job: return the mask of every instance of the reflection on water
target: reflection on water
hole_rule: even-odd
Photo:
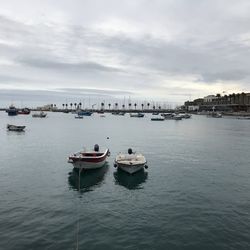
[[[80,186],[80,191],[82,192],[86,192],[91,191],[97,187],[100,187],[103,181],[105,175],[108,169],[108,164],[106,164],[106,165],[99,169],[88,170],[86,171],[83,170],[80,175],[80,180],[79,177],[79,171],[76,169],[71,169],[73,170],[69,173],[68,182],[70,187],[74,190],[78,191]]]
[[[146,182],[148,175],[148,173],[144,171],[144,169],[141,170],[131,175],[119,169],[115,172],[114,171],[115,184],[117,184],[125,187],[128,189],[138,189],[142,188],[140,184]]]

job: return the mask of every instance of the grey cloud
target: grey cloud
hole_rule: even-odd
[[[61,70],[90,71],[112,72],[121,72],[121,70],[117,68],[102,65],[97,63],[91,62],[87,62],[71,63],[67,62],[55,61],[39,58],[20,58],[16,60],[18,61],[18,62],[32,67],[36,67],[41,68],[55,70]]]

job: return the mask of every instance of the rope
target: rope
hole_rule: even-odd
[[[79,198],[77,205],[77,218],[76,233],[76,250],[80,249],[79,248],[79,231],[80,225],[79,206],[80,199]],[[80,193],[80,175],[82,170],[80,169],[79,168],[78,177],[78,190]]]

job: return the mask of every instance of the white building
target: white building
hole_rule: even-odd
[[[209,95],[203,98],[205,104],[206,103],[213,102],[213,101],[217,99],[218,98],[214,95]]]

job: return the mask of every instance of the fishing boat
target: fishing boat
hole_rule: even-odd
[[[83,111],[81,110],[77,112],[78,115],[83,116],[90,116],[94,113],[93,112],[89,111]]]
[[[147,164],[147,162],[145,158],[142,154],[133,152],[131,148],[129,148],[127,154],[121,153],[118,154],[115,160],[114,166],[130,174],[132,174],[141,170],[145,167],[146,169],[147,167],[146,162]]]
[[[14,116],[18,115],[18,111],[15,107],[15,106],[12,105],[9,107],[10,108],[5,111],[7,112],[9,116]]]
[[[7,125],[7,129],[10,131],[15,131],[20,132],[24,131],[24,130],[26,126],[19,126],[8,124]]]
[[[84,150],[84,151],[77,152],[73,154],[71,154],[68,158],[68,163],[69,163],[73,164],[74,168],[82,170],[83,169],[87,170],[100,168],[104,166],[106,162],[106,158],[110,155],[109,149],[105,149],[104,151],[100,151],[99,146],[98,144],[95,144],[94,149],[89,151]]]
[[[34,113],[32,116],[32,117],[37,118],[45,118],[47,115],[47,113],[45,113],[42,111],[39,113]]]
[[[144,116],[144,114],[139,112],[140,113],[130,113],[130,117],[132,117],[143,118]]]
[[[30,113],[30,109],[28,108],[22,108],[24,109],[18,110],[18,114],[25,115],[29,115]]]

